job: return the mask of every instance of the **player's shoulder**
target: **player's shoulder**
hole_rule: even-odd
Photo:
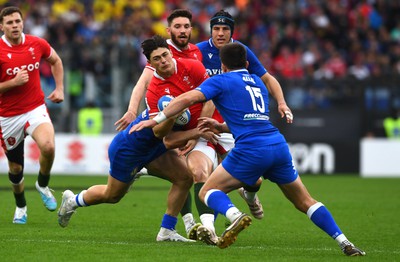
[[[27,43],[30,42],[37,42],[35,41],[42,42],[47,42],[42,38],[34,35],[26,34],[25,35],[25,40]]]
[[[29,45],[36,45],[45,46],[45,47],[49,46],[49,43],[44,39],[40,37],[28,34],[26,34],[25,37],[25,43]]]
[[[238,40],[233,39],[233,43],[237,43],[242,45],[243,46],[248,50],[250,50],[250,48],[246,45]]]
[[[189,58],[180,58],[176,60],[177,62],[178,67],[181,67],[190,68],[194,66],[198,67],[204,65],[198,60],[193,59]]]
[[[211,47],[208,40],[207,41],[203,41],[196,44],[196,45],[200,51],[207,50],[205,49],[210,49]]]
[[[188,43],[189,49],[192,50],[199,50],[198,46],[196,44]]]

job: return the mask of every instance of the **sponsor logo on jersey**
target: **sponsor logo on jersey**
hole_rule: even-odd
[[[206,69],[207,73],[209,76],[212,76],[224,73],[222,71],[222,69]]]
[[[12,58],[12,54],[10,53],[8,53],[7,56],[10,60]]]
[[[15,75],[21,70],[25,69],[29,71],[39,70],[39,62],[37,62],[33,64],[23,65],[19,67],[9,68],[6,69],[6,74],[9,75]]]
[[[210,59],[214,56],[213,55],[212,53],[208,53],[209,60]]]
[[[269,116],[268,115],[264,115],[259,113],[249,113],[244,115],[243,120],[269,120]]]

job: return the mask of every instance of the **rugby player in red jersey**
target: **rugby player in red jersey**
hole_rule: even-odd
[[[190,43],[192,27],[191,23],[192,19],[192,15],[190,11],[183,9],[176,9],[168,16],[167,21],[168,23],[167,32],[170,37],[167,42],[172,53],[172,55],[175,59],[184,58],[192,59],[202,61],[202,54],[195,44]],[[154,74],[155,69],[148,63],[144,69],[134,88],[133,88],[127,112],[115,123],[117,131],[123,131],[138,115],[138,109],[141,102],[144,99],[147,88]],[[196,223],[193,217],[191,206],[191,197],[189,192],[188,198],[181,212],[182,217],[188,237],[196,240],[197,228],[200,224]],[[168,170],[163,170],[166,172],[171,172]]]
[[[40,194],[46,208],[52,212],[56,209],[57,203],[48,186],[55,153],[54,129],[45,104],[45,98],[40,83],[39,66],[42,58],[50,64],[56,86],[54,91],[47,97],[51,102],[59,103],[64,100],[63,71],[62,61],[54,49],[44,39],[23,33],[23,21],[22,14],[19,8],[11,6],[0,10],[0,28],[4,34],[0,40],[0,133],[1,143],[7,157],[9,165],[9,177],[16,202],[16,209],[12,223],[23,224],[27,223],[27,208],[24,193],[24,138],[29,134],[36,143],[40,151],[38,180],[35,185]]]

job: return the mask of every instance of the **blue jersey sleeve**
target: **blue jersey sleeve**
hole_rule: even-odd
[[[258,77],[262,77],[267,71],[264,66],[263,66],[259,60],[251,50],[246,46],[245,45],[247,52],[247,59],[249,63],[248,70],[250,74],[254,74],[258,76]]]

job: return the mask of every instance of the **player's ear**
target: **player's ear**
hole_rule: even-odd
[[[246,67],[245,68],[247,69],[249,65],[249,63],[250,62],[246,61]]]
[[[224,73],[228,71],[228,69],[222,62],[221,65],[222,72],[224,72]]]

